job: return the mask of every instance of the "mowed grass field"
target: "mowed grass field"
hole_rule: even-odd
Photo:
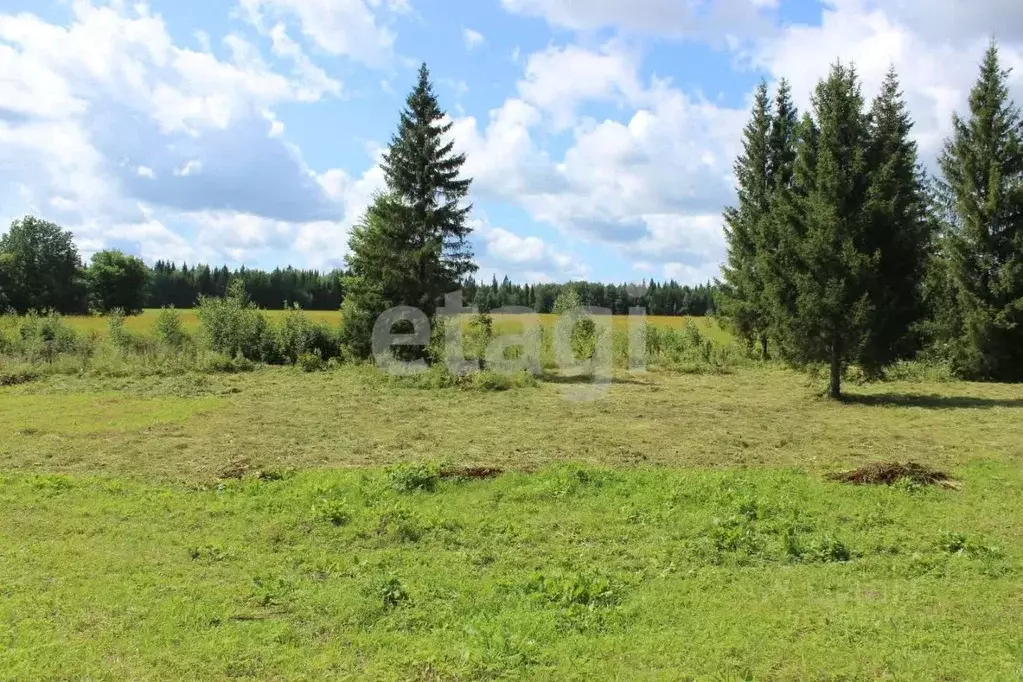
[[[659,327],[680,329],[687,324],[695,324],[705,336],[718,343],[725,343],[731,340],[730,334],[712,317],[660,316],[647,316],[648,323]],[[103,336],[108,329],[108,318],[98,315],[87,316],[71,316],[64,318],[77,329],[84,332],[92,331]],[[125,328],[136,333],[151,333],[159,310],[147,309],[140,314],[125,318]],[[305,311],[311,320],[336,325],[340,323],[340,311]],[[191,333],[199,329],[199,321],[195,309],[183,309],[179,311],[183,327]],[[495,327],[499,332],[504,328],[510,329],[516,326],[514,315],[494,315]],[[557,316],[550,314],[539,315],[542,325],[551,326],[556,322]],[[624,328],[628,323],[628,316],[613,316],[613,324],[617,327]],[[285,311],[265,311],[271,319],[280,317]]]
[[[621,374],[602,400],[567,401],[557,381],[500,392],[413,388],[361,366],[306,374],[290,368],[268,368],[245,374],[137,378],[53,377],[0,389],[0,679],[497,679],[1016,680],[1023,669],[1023,386],[956,383],[892,383],[847,387],[851,398],[841,405],[820,399],[803,375],[767,366],[725,375]],[[912,460],[943,469],[956,479],[956,487],[856,486],[830,481],[824,474],[878,460]],[[495,478],[475,478],[466,467],[501,469]]]

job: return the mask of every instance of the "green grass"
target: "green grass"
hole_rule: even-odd
[[[188,375],[160,378],[105,378],[53,377],[0,390],[0,470],[36,473],[108,474],[174,481],[205,480],[238,454],[246,454],[257,466],[303,468],[384,466],[411,459],[444,459],[454,463],[525,469],[568,461],[603,466],[735,467],[796,466],[817,471],[882,459],[914,459],[940,466],[954,466],[980,458],[1013,463],[1023,461],[1023,386],[989,384],[896,382],[848,388],[850,404],[836,404],[820,398],[802,375],[773,368],[747,368],[733,375],[650,373],[642,377],[619,373],[604,398],[591,402],[566,401],[564,393],[579,385],[545,381],[536,387],[494,392],[453,389],[424,390],[392,381],[371,368],[352,366],[333,371],[308,374],[285,368],[266,368],[238,375]],[[93,415],[108,423],[102,429],[87,425]]]
[[[979,463],[960,469],[963,491],[850,488],[792,470],[741,472],[619,471],[565,467],[477,482],[441,482],[434,492],[398,493],[381,472],[308,472],[278,481],[248,480],[192,489],[87,477],[9,476],[0,485],[3,531],[0,674],[9,679],[66,678],[116,679],[313,678],[487,678],[515,674],[549,679],[731,677],[779,679],[888,677],[894,679],[1013,679],[1020,673],[1020,507],[1023,478],[1015,467]]]
[[[726,375],[620,374],[605,398],[592,402],[568,402],[561,393],[574,385],[554,382],[503,391],[415,388],[361,366],[308,374],[284,367],[243,374],[132,378],[54,376],[0,389],[0,679],[493,679],[1019,679],[1023,672],[1023,504],[1023,385],[904,382],[848,387],[848,403],[823,401],[803,376],[764,365]],[[950,471],[961,489],[851,486],[824,480],[824,472],[889,458],[922,462]],[[506,472],[491,480],[437,479],[439,466],[495,465]],[[226,466],[251,470],[242,480],[217,478]]]

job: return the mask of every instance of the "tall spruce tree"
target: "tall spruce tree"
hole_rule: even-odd
[[[723,314],[730,320],[737,334],[750,345],[759,340],[762,354],[766,356],[768,319],[762,298],[763,284],[758,268],[757,254],[763,243],[762,231],[770,213],[772,185],[770,174],[771,152],[770,138],[772,130],[769,98],[766,84],[762,80],[756,91],[750,119],[743,132],[743,152],[736,160],[734,168],[737,184],[738,205],[724,209],[725,235],[728,248],[728,262],[722,269],[725,282],[721,298]]]
[[[778,249],[781,239],[778,228],[778,216],[786,211],[794,197],[796,169],[797,147],[801,128],[797,110],[792,100],[790,86],[785,78],[779,81],[778,89],[774,101],[769,138],[768,166],[770,199],[769,213],[760,225],[756,257],[756,265],[760,287],[759,298],[761,314],[766,330],[761,336],[762,356],[768,357],[768,336],[778,336],[774,332],[778,325],[773,316],[772,293],[780,294],[779,288],[786,266],[783,255]]]
[[[864,212],[868,186],[865,153],[868,131],[858,79],[853,68],[835,64],[826,79],[817,84],[812,100],[813,120],[804,119],[795,170],[796,186],[779,201],[774,228],[779,242],[775,251],[776,263],[768,289],[778,336],[787,359],[798,364],[824,362],[830,367],[829,396],[840,398],[843,368],[858,355],[867,336],[871,310],[869,289],[879,257],[863,250],[866,227]]]
[[[779,82],[771,118],[768,165],[772,195],[783,189],[791,188],[794,180],[794,168],[799,125],[798,112],[792,100],[790,84],[783,77]]]
[[[968,119],[953,115],[953,131],[938,162],[944,179],[940,186],[947,222],[942,248],[952,285],[956,314],[945,318],[959,323],[949,334],[956,362],[964,373],[981,378],[1023,380],[1023,123],[1019,110],[1010,99],[1006,83],[1010,71],[1000,68],[997,44],[991,42],[981,64],[980,75],[970,94]]]
[[[407,98],[397,132],[392,139],[382,164],[388,191],[378,196],[350,237],[349,273],[344,282],[346,297],[343,307],[343,339],[353,354],[368,356],[372,326],[379,314],[393,305],[406,305],[418,308],[432,318],[444,294],[456,289],[464,277],[477,269],[468,237],[472,231],[466,220],[472,206],[462,204],[469,191],[471,179],[459,177],[465,156],[453,152],[453,141],[447,138],[452,123],[447,123],[433,90],[427,68],[424,63],[419,70],[417,83]]]
[[[925,174],[918,162],[916,144],[910,137],[912,122],[905,106],[894,69],[890,69],[870,110],[866,147],[867,189],[864,232],[859,247],[865,254],[876,254],[878,261],[869,287],[870,309],[868,332],[857,361],[868,375],[877,375],[891,361],[912,355],[918,348],[916,325],[924,315],[921,282],[924,276],[932,234],[932,222],[928,216],[928,199]]]
[[[790,321],[796,312],[797,291],[793,274],[800,265],[798,245],[805,236],[807,198],[814,185],[818,129],[810,113],[805,113],[795,125],[792,137],[795,153],[790,182],[777,184],[772,200],[772,207],[767,234],[770,247],[761,251],[758,255],[764,286],[763,298],[768,314],[771,334],[779,354],[785,360],[798,364],[801,355],[790,328]]]

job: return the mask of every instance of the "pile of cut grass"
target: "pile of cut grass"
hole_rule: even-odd
[[[956,487],[952,478],[946,473],[925,465],[914,462],[899,463],[895,462],[881,462],[868,464],[849,471],[833,473],[827,476],[832,480],[861,485],[891,485],[904,481],[919,485],[941,485],[947,487]]]

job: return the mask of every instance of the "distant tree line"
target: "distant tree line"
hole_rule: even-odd
[[[225,297],[231,280],[240,280],[250,301],[264,309],[282,309],[286,303],[310,310],[337,310],[342,302],[341,271],[324,272],[286,267],[268,271],[241,267],[233,271],[226,266],[213,267],[203,264],[177,266],[167,261],[157,261],[152,267],[149,285],[144,307],[151,308],[167,307],[188,308],[195,306],[199,296]]]
[[[830,396],[840,397],[843,370],[853,363],[875,376],[895,360],[921,355],[948,363],[963,377],[1023,381],[1023,121],[1007,90],[1008,71],[1000,67],[997,47],[992,41],[982,61],[979,77],[970,94],[968,116],[953,116],[953,130],[939,158],[940,178],[931,178],[921,167],[911,135],[912,124],[894,71],[890,71],[877,96],[866,106],[855,67],[836,64],[813,91],[810,110],[799,117],[783,79],[772,102],[765,83],[758,88],[736,167],[738,203],[725,211],[728,262],[723,269],[722,311],[740,337],[765,356],[774,355],[796,365],[823,364],[830,369]]]
[[[121,310],[130,315],[147,308],[193,308],[201,297],[225,297],[232,281],[241,281],[249,301],[264,309],[281,309],[290,304],[309,310],[338,310],[343,302],[343,270],[325,272],[287,267],[270,271],[241,267],[177,264],[159,259],[150,267],[138,258],[111,249],[95,253],[88,264],[83,265],[71,234],[52,223],[31,216],[14,222],[9,232],[0,239],[0,311],[10,309],[22,314],[31,310],[53,310],[68,314]],[[464,302],[486,312],[505,306],[524,306],[541,313],[551,313],[555,301],[566,288],[574,289],[584,305],[608,308],[615,314],[626,314],[630,306],[643,306],[650,315],[713,315],[715,285],[685,286],[673,281],[662,283],[651,281],[629,293],[627,286],[580,281],[567,283],[513,284],[508,278],[488,284],[478,283],[470,274],[461,284]]]
[[[82,262],[71,233],[52,223],[32,216],[13,222],[10,230],[0,238],[0,312],[10,310],[20,314],[50,310],[66,314],[80,314],[92,311],[103,313],[118,309],[127,314],[135,314],[146,308],[193,308],[201,296],[224,297],[232,281],[240,280],[252,303],[267,309],[281,309],[287,304],[313,310],[339,309],[341,302],[341,273],[284,268],[267,271],[242,267],[235,270],[198,264],[191,267],[158,260],[151,268],[139,258],[114,250],[95,252],[88,264]]]
[[[647,315],[666,315],[705,316],[715,314],[715,297],[718,287],[710,283],[696,286],[682,285],[672,280],[661,283],[652,280],[639,285],[615,284],[581,281],[562,283],[513,284],[507,276],[499,284],[495,276],[489,285],[475,280],[470,276],[462,284],[463,300],[475,304],[481,312],[489,312],[499,307],[512,306],[523,306],[540,313],[551,313],[559,296],[567,287],[575,291],[583,305],[609,309],[614,315],[627,315],[630,307],[644,307]]]

